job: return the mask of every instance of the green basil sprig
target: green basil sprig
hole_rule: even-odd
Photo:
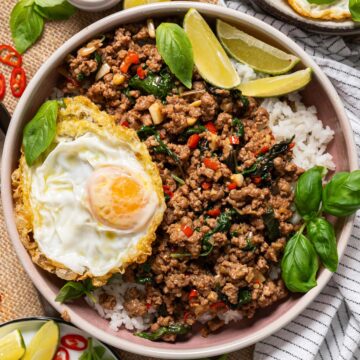
[[[302,216],[312,216],[316,215],[319,209],[322,197],[322,178],[326,173],[326,168],[319,166],[315,166],[301,175],[297,183],[295,193],[295,204],[298,211]]]
[[[318,217],[309,221],[306,226],[308,239],[309,238],[314,246],[316,251],[322,262],[324,266],[334,273],[337,269],[338,263],[338,257],[336,239],[335,233],[333,225],[323,218]]]
[[[162,23],[156,30],[156,46],[165,63],[167,64],[171,71],[187,88],[191,89],[192,85],[192,77],[194,64],[192,47],[187,35],[183,29],[178,25],[174,23]]]
[[[282,276],[287,288],[293,292],[306,292],[316,286],[316,276],[319,266],[317,255],[313,245],[301,232],[297,232],[287,243],[285,252],[281,264],[282,272]]]
[[[23,136],[23,143],[26,162],[30,167],[38,159],[41,154],[45,152],[55,138],[56,132],[56,123],[58,111],[58,102],[55,100],[49,100],[42,105],[33,119],[25,126]]]
[[[179,323],[181,324],[172,324],[166,327],[161,327],[155,331],[153,332],[141,332],[135,333],[135,335],[149,340],[154,341],[161,339],[164,335],[172,334],[181,335],[187,334],[191,329],[191,326],[185,325],[187,324],[183,324]]]
[[[10,28],[12,36],[16,49],[22,54],[31,46],[36,42],[43,32],[44,24],[44,19],[53,20],[63,20],[68,18],[74,14],[76,10],[74,7],[65,0],[19,0],[12,10],[10,17]]]
[[[337,269],[338,263],[338,257],[335,231],[333,225],[322,217],[323,212],[336,216],[349,216],[360,208],[360,170],[338,173],[323,188],[321,179],[325,172],[323,167],[314,167],[301,175],[296,186],[295,199],[295,204],[305,223],[301,228],[288,242],[285,248],[281,266],[283,279],[287,288],[295,292],[306,292],[316,285],[316,274],[319,266],[318,257],[320,258],[324,266],[334,273]]]
[[[360,208],[360,170],[357,170],[350,173],[346,172],[342,172],[335,174],[329,183],[325,187],[323,193],[323,210],[329,214],[340,217],[350,215]]]
[[[93,302],[96,302],[91,292],[95,289],[92,283],[91,279],[87,279],[82,282],[68,281],[60,290],[55,300],[56,301],[62,303],[78,299],[84,296],[88,296]]]
[[[79,358],[79,360],[109,360],[113,358],[108,356],[106,354],[106,349],[102,346],[93,346],[93,340],[92,338],[88,338],[88,346],[87,348]]]

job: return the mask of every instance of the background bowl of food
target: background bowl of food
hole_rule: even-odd
[[[77,34],[54,53],[35,75],[17,106],[6,137],[2,166],[2,197],[7,227],[19,257],[37,288],[54,307],[79,327],[108,344],[139,354],[169,359],[201,358],[233,351],[259,341],[287,324],[313,300],[330,279],[331,271],[319,268],[318,253],[324,265],[332,271],[336,270],[337,254],[331,225],[319,217],[323,214],[348,215],[352,204],[342,204],[342,210],[333,198],[333,188],[342,189],[335,178],[323,191],[321,185],[325,170],[352,171],[358,167],[351,129],[341,102],[331,83],[311,58],[287,37],[263,22],[232,10],[205,4],[173,2],[146,6],[119,12],[97,22]],[[338,254],[342,256],[352,227],[352,218],[339,217],[334,223]],[[323,254],[314,233],[319,223],[328,229],[322,240],[331,242],[332,253]],[[298,179],[296,204],[299,214],[310,224],[306,229],[295,215],[293,187]],[[305,261],[300,264],[292,260],[299,254]],[[232,57],[231,61],[214,33]],[[311,169],[299,180],[303,169]],[[342,181],[353,181],[348,173]],[[301,92],[282,97],[304,87]],[[325,200],[319,211],[322,193]]]

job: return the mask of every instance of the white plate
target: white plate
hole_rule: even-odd
[[[305,30],[318,33],[338,35],[349,35],[360,34],[360,23],[357,23],[351,20],[341,21],[331,21],[313,20],[302,16],[298,14],[288,5],[287,0],[251,0],[252,4],[257,6],[266,12],[284,21],[295,25]]]
[[[85,332],[77,328],[73,325],[62,320],[54,318],[44,317],[31,317],[27,318],[19,319],[7,322],[0,325],[0,339],[15,330],[20,330],[25,342],[26,346],[28,346],[31,340],[43,324],[50,320],[54,320],[58,324],[60,328],[60,337],[69,334],[75,334],[80,335],[86,338],[90,338],[91,336]],[[112,350],[102,343],[96,339],[92,337],[94,346],[103,346],[106,350],[105,356],[106,354],[109,359],[120,360],[120,359]],[[83,351],[74,351],[68,349],[70,360],[78,360],[81,355],[82,355]]]

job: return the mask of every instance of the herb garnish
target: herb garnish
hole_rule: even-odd
[[[157,330],[154,332],[141,332],[135,333],[135,335],[149,340],[154,341],[161,339],[164,335],[172,334],[181,335],[187,334],[191,329],[191,326],[189,326],[185,324],[173,324],[166,327],[161,327]]]
[[[91,292],[95,289],[92,283],[91,279],[87,279],[81,282],[69,281],[60,289],[55,301],[62,303],[78,299],[84,296],[88,296],[93,302],[97,302]]]
[[[268,239],[272,242],[279,238],[281,236],[280,229],[280,225],[279,221],[275,217],[275,216],[274,212],[272,208],[269,208],[263,216],[263,219],[266,231],[266,235]]]
[[[335,233],[333,225],[322,216],[323,212],[336,216],[347,216],[360,209],[360,170],[335,174],[325,187],[322,187],[321,180],[326,173],[324,167],[316,166],[302,174],[298,181],[295,194],[295,204],[304,221],[303,225],[287,243],[281,265],[283,279],[287,288],[294,292],[306,292],[316,286],[316,276],[319,266],[318,256],[326,268],[333,272],[338,268],[338,257]]]
[[[88,345],[87,349],[83,352],[79,358],[79,360],[108,360],[113,359],[103,355],[107,354],[106,353],[106,349],[102,346],[93,346],[93,340],[92,338],[88,338]]]

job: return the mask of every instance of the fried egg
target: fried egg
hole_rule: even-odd
[[[46,259],[44,267],[67,269],[77,279],[89,277],[106,278],[117,272],[123,272],[128,265],[135,262],[142,263],[151,253],[151,245],[155,238],[155,230],[161,222],[165,208],[165,204],[161,181],[156,165],[152,161],[145,145],[139,140],[135,131],[115,124],[111,116],[101,111],[85,97],[78,97],[71,99],[65,99],[66,108],[59,110],[56,139],[43,158],[30,167],[26,164],[23,154],[20,162],[21,184],[23,196],[23,209],[30,214],[32,235],[37,247],[33,259]]]
[[[330,4],[313,4],[305,0],[288,0],[288,2],[293,9],[301,15],[307,17],[315,19],[326,20],[343,20],[351,18],[351,14],[349,10],[349,0],[337,0]]]

